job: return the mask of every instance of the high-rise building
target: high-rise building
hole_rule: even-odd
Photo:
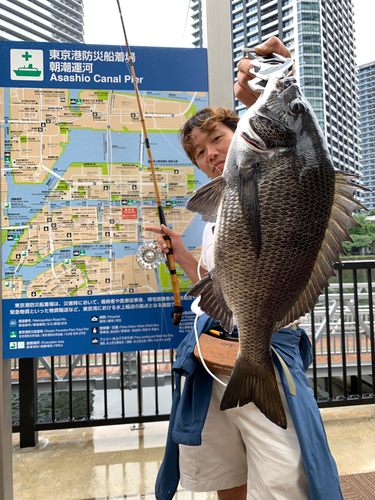
[[[352,0],[247,0],[231,0],[233,68],[235,78],[237,64],[242,56],[241,47],[252,48],[273,36],[279,37],[290,50],[295,63],[295,73],[299,80],[301,89],[312,105],[327,139],[329,149],[336,168],[354,173],[359,172],[358,121],[355,74],[353,15]],[[192,10],[194,45],[201,46],[203,37],[201,20],[202,0],[192,0],[191,5]],[[236,110],[240,114],[245,113],[245,107],[236,101]]]
[[[0,40],[51,42],[55,41],[62,42],[71,42],[80,43],[84,41],[83,34],[83,0],[1,0],[0,5]]]
[[[359,130],[360,160],[363,185],[372,191],[363,193],[363,202],[368,209],[375,209],[375,60],[374,62],[363,65],[358,68],[358,81],[357,85],[358,89],[359,115]]]

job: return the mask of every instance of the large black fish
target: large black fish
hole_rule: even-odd
[[[351,216],[354,209],[365,208],[352,197],[358,188],[351,176],[334,169],[323,134],[311,106],[302,94],[294,78],[278,78],[268,82],[264,95],[241,117],[229,150],[223,175],[200,188],[187,204],[189,210],[202,214],[202,220],[216,221],[214,240],[212,271],[189,291],[190,295],[201,296],[199,307],[215,320],[220,320],[225,330],[232,331],[235,316],[239,332],[240,343],[239,354],[221,402],[221,410],[252,402],[273,422],[283,428],[288,425],[277,386],[270,348],[273,333],[311,310],[334,272],[332,263],[339,261],[339,254],[344,253],[342,241],[351,239],[346,229],[359,223]]]

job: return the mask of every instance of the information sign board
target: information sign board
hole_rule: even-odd
[[[184,317],[180,328],[171,325],[172,288],[165,262],[155,269],[146,270],[138,266],[135,257],[139,245],[154,240],[154,234],[144,232],[145,225],[159,225],[151,174],[143,139],[138,110],[125,49],[117,46],[0,41],[0,129],[3,335],[4,357],[27,357],[176,347],[192,323],[189,299],[184,299]],[[188,160],[178,140],[179,130],[189,116],[208,104],[207,63],[206,49],[177,49],[146,47],[133,47],[132,53],[161,195],[168,225],[182,234],[186,247],[199,258],[203,223],[185,208],[186,201],[206,179],[204,175]],[[191,284],[182,269],[178,268],[182,296]]]

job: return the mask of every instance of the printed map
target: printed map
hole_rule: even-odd
[[[48,297],[66,297],[171,291],[170,279],[164,263],[156,271],[141,269],[135,261],[135,254],[140,244],[154,240],[154,234],[145,234],[144,225],[159,225],[153,186],[134,91],[5,87],[0,89],[1,205],[3,279],[2,286],[3,298],[16,299]],[[186,246],[199,258],[203,223],[185,208],[186,201],[205,180],[204,175],[188,161],[178,141],[178,131],[188,116],[208,104],[207,94],[203,92],[176,92],[148,91],[141,94],[158,183],[168,225],[183,235]],[[179,268],[180,289],[186,290],[189,285],[187,278]]]

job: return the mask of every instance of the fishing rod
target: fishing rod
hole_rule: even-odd
[[[144,141],[147,150],[148,160],[150,165],[158,209],[159,223],[166,226],[166,220],[159,192],[155,170],[155,169],[146,127],[145,119],[141,103],[137,80],[131,54],[130,48],[127,37],[122,13],[120,4],[120,0],[117,0],[117,3],[123,31],[130,68],[138,106],[142,128],[144,136]],[[167,244],[169,251],[167,255],[167,261],[172,284],[174,299],[174,309],[171,314],[172,318],[172,324],[177,327],[181,321],[183,309],[181,305],[181,300],[177,274],[173,254],[172,244],[170,238],[166,233],[162,233],[162,235]]]

